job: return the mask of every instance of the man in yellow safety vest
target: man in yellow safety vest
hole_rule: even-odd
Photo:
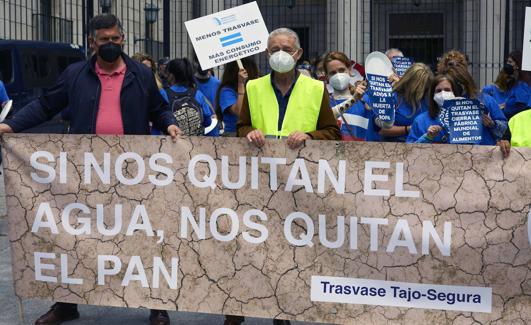
[[[509,121],[509,127],[503,139],[496,144],[500,147],[504,157],[508,157],[510,152],[510,147],[531,147],[531,100],[527,107],[528,108],[513,116]]]
[[[278,28],[269,35],[267,50],[272,73],[260,78],[248,81],[238,124],[238,135],[261,147],[265,142],[265,138],[285,138],[289,147],[295,149],[301,146],[305,140],[340,140],[340,132],[336,120],[330,107],[328,95],[322,82],[300,74],[295,67],[297,62],[303,54],[298,35],[293,31],[287,28]]]
[[[528,109],[517,114],[512,117],[509,122],[509,127],[511,134],[511,145],[515,147],[531,147],[531,109]]]

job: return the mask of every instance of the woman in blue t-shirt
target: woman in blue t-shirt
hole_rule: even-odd
[[[245,85],[248,80],[252,80],[258,78],[259,74],[258,67],[252,58],[248,57],[241,60],[244,68],[240,70],[236,62],[226,63],[220,85],[217,91],[215,107],[216,114],[219,121],[223,121],[224,129],[223,136],[236,136],[236,128],[246,89]]]
[[[395,101],[395,113],[394,122],[382,124],[376,121],[376,125],[380,125],[381,129],[379,133],[383,142],[406,142],[411,126],[418,115],[428,110],[428,97],[433,77],[433,73],[429,67],[422,63],[414,63],[399,80],[393,83],[394,97]]]
[[[421,113],[415,120],[412,126],[407,139],[407,143],[449,143],[449,137],[448,130],[445,129],[439,118],[440,110],[446,100],[450,100],[458,98],[470,98],[465,92],[463,87],[455,81],[455,78],[450,74],[439,74],[435,78],[430,91],[430,102],[428,111]],[[483,114],[483,130],[480,145],[495,145],[498,139],[497,132],[504,131],[503,124],[506,128],[505,118],[497,106],[491,98],[485,97],[480,99],[481,104],[485,106],[486,113]],[[464,73],[463,71],[455,72],[454,70],[454,74]]]
[[[508,119],[520,112],[526,109],[531,98],[531,88],[526,83],[521,80],[522,75],[520,70],[522,59],[522,53],[519,51],[515,51],[510,53],[504,67],[500,72],[494,84],[488,85],[483,88],[482,94],[490,95],[496,102],[507,118]]]
[[[171,105],[170,100],[170,96],[173,94],[194,94],[193,97],[202,110],[203,119],[202,123],[204,128],[208,128],[211,125],[213,112],[211,110],[204,95],[196,87],[193,76],[194,72],[191,64],[187,58],[180,59],[175,59],[169,62],[167,67],[168,75],[168,80],[171,86],[160,90],[160,92],[165,101]],[[210,132],[208,136],[216,136],[220,135]],[[151,134],[159,134],[158,130],[153,130]]]
[[[367,109],[362,98],[366,90],[366,82],[359,82],[356,87],[351,86],[351,77],[350,73],[351,67],[351,62],[345,54],[340,52],[330,52],[324,58],[324,69],[328,83],[334,91],[330,95],[330,104],[335,116],[339,121],[342,139],[344,141],[379,141],[379,137],[375,129],[372,116],[373,112],[369,109]]]

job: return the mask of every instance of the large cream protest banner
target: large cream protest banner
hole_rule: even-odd
[[[16,296],[85,304],[138,307],[336,323],[405,323],[409,324],[446,323],[531,323],[531,256],[528,215],[531,202],[531,149],[515,149],[505,161],[496,147],[363,143],[307,142],[301,150],[291,151],[280,141],[269,141],[261,150],[241,139],[186,138],[174,143],[163,137],[139,136],[109,137],[62,135],[10,135],[3,138],[4,166]]]

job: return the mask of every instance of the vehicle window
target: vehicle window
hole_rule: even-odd
[[[71,56],[73,57],[69,57],[69,64],[72,64],[83,60],[84,59],[80,56]]]
[[[33,51],[30,49],[20,49],[23,66],[24,86],[28,88],[47,88],[56,83],[57,79],[66,68],[72,63],[82,60],[81,54],[64,49],[48,49],[40,51]]]
[[[38,55],[38,65],[39,77],[40,79],[44,79],[50,76],[51,72],[51,70],[50,57],[42,55]]]
[[[57,65],[59,69],[61,72],[64,71],[69,64],[68,58],[65,56],[57,56]]]
[[[81,61],[83,59],[79,56],[73,56],[62,53],[57,56],[57,66],[59,69],[58,71],[59,75],[71,64]]]
[[[36,87],[38,83],[38,71],[36,55],[24,55],[21,57],[22,61],[23,77],[25,86],[29,88]]]
[[[0,77],[4,84],[8,84],[12,82],[13,80],[13,67],[12,50],[0,50]]]
[[[55,83],[58,75],[55,70],[57,70],[55,58],[51,54],[44,51],[40,53],[29,49],[20,49],[22,64],[22,72],[25,88],[45,88],[49,87]]]

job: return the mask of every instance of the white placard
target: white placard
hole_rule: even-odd
[[[9,113],[12,107],[13,101],[11,100],[6,101],[8,102],[2,103],[2,104],[0,116],[0,123],[3,122]]]
[[[267,41],[269,34],[261,13],[256,2],[252,2],[241,6],[236,7],[213,14],[185,22],[185,25],[189,36],[203,70],[235,61],[239,59],[257,54],[267,49]]]
[[[526,7],[526,13],[524,33],[523,39],[524,41],[523,47],[522,70],[529,71],[531,71],[531,7]]]
[[[311,285],[311,300],[322,302],[375,305],[414,308],[433,309],[490,313],[492,308],[492,289],[483,287],[458,286],[412,283],[350,278],[319,276],[312,276]]]

